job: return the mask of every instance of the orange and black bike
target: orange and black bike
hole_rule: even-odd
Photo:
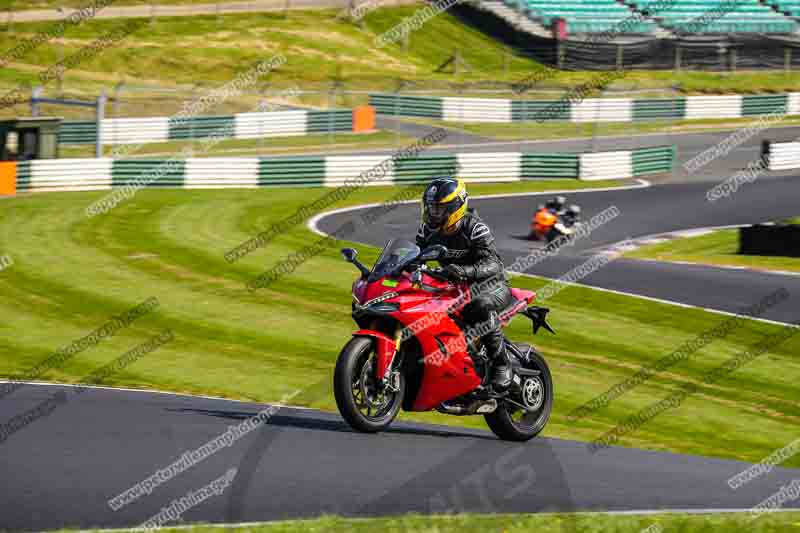
[[[580,223],[578,219],[580,215],[580,209],[577,205],[572,205],[565,211],[554,212],[554,210],[546,206],[540,206],[534,214],[530,226],[529,239],[550,242],[562,236],[569,236]]]

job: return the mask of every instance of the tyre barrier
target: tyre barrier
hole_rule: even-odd
[[[402,96],[390,94],[370,94],[369,101],[379,114],[388,115],[434,118],[450,122],[502,122],[563,120],[573,122],[620,122],[662,120],[738,118],[763,115],[771,113],[794,115],[800,114],[800,91],[777,95],[742,95],[696,96],[661,99],[608,98],[604,99],[587,98],[573,101],[566,97],[555,100],[520,100],[481,98]]]
[[[800,225],[757,225],[739,228],[739,254],[796,257],[800,257]]]
[[[425,183],[436,177],[455,174],[468,182],[506,182],[527,179],[569,178],[576,179],[619,179],[650,174],[670,172],[674,165],[675,149],[672,145],[629,151],[606,152],[587,154],[558,154],[507,152],[485,153],[437,153],[393,160],[391,154],[355,156],[313,156],[140,159],[115,159],[109,158],[40,160],[0,164],[0,194],[34,191],[100,190],[127,186],[193,188],[250,188],[272,186],[318,186],[335,187],[357,182],[364,185],[387,185]]]

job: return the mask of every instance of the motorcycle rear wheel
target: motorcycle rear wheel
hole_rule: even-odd
[[[530,382],[531,398],[535,398],[541,395],[540,407],[533,412],[526,412],[510,403],[501,402],[495,411],[484,415],[485,421],[494,434],[504,440],[522,442],[530,440],[536,436],[543,430],[551,415],[554,397],[553,382],[549,368],[544,358],[528,345],[523,343],[515,343],[516,347],[524,354],[528,353],[528,361],[523,361],[523,366],[528,369],[540,371],[540,376]],[[523,386],[527,385],[525,376],[523,378]]]
[[[375,357],[375,341],[366,337],[354,337],[343,348],[338,358],[334,373],[334,393],[338,409],[343,418],[352,428],[362,432],[373,433],[385,430],[397,416],[402,404],[404,389],[403,373],[396,374],[395,383],[396,391],[389,390],[379,391],[374,371]]]

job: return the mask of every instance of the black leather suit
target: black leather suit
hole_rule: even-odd
[[[420,225],[416,239],[417,245],[423,249],[427,246],[441,244],[448,249],[448,256],[438,261],[444,266],[455,264],[465,268],[471,288],[472,299],[464,308],[462,316],[470,327],[480,324],[491,330],[481,337],[489,356],[495,360],[502,355],[503,338],[497,314],[511,305],[513,299],[505,275],[504,266],[495,246],[493,237],[487,225],[473,211],[468,211],[465,215],[456,231],[450,234],[431,231],[424,223]]]

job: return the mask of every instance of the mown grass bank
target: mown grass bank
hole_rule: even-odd
[[[738,230],[721,230],[699,236],[676,239],[661,243],[644,246],[625,255],[629,257],[665,261],[678,261],[721,266],[737,266],[757,269],[791,271],[800,273],[800,258],[794,257],[745,255],[738,253],[739,245],[739,237]]]
[[[737,533],[743,531],[758,533],[790,533],[800,531],[800,511],[765,515],[751,522],[749,514],[701,514],[611,515],[595,513],[519,515],[484,515],[472,514],[449,516],[406,515],[401,517],[362,519],[327,517],[317,519],[246,525],[231,529],[206,525],[199,525],[188,529],[191,533],[220,533],[232,530],[243,533],[293,533],[298,532],[321,533],[356,533],[382,531],[389,533],[526,533],[532,531],[544,533],[663,533]],[[187,529],[176,529],[165,528],[163,533],[178,533]]]

